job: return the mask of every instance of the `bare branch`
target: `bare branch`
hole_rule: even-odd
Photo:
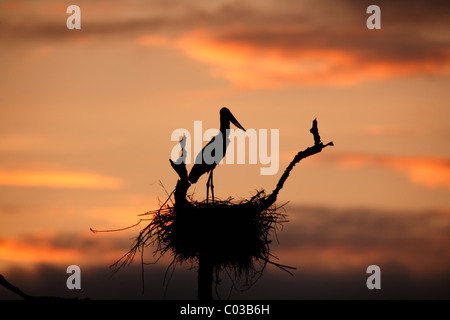
[[[318,130],[317,121],[315,118],[313,121],[312,127],[309,131],[313,134],[314,140],[314,146],[309,147],[306,149],[297,153],[297,154],[285,170],[283,174],[279,180],[276,187],[273,191],[271,195],[267,199],[266,205],[269,206],[275,202],[279,192],[283,187],[283,186],[294,166],[303,159],[318,153],[322,151],[322,149],[328,146],[334,146],[334,142],[330,142],[324,145],[321,140]]]

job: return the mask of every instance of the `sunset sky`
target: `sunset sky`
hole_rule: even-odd
[[[446,0],[418,1],[298,0],[231,1],[127,0],[110,1],[0,0],[0,274],[29,294],[89,297],[99,299],[149,298],[154,299],[196,299],[196,273],[187,266],[178,266],[167,290],[162,283],[170,256],[146,268],[147,293],[142,297],[140,267],[138,262],[111,278],[109,266],[129,249],[140,226],[122,232],[93,234],[89,229],[114,229],[136,224],[141,213],[158,208],[175,186],[177,177],[168,160],[177,142],[171,140],[172,131],[181,128],[194,131],[194,121],[202,121],[203,131],[219,126],[219,109],[226,105],[246,129],[279,129],[279,171],[274,175],[260,175],[261,164],[220,164],[214,172],[215,197],[246,199],[262,188],[270,192],[295,154],[314,143],[309,128],[316,117],[323,142],[333,141],[335,145],[297,164],[277,199],[279,204],[290,202],[285,206],[289,221],[277,233],[279,241],[272,248],[280,263],[296,267],[293,277],[269,266],[264,277],[251,290],[231,296],[237,298],[289,299],[328,298],[450,298],[450,19],[450,2]],[[82,290],[69,291],[65,286],[66,268],[74,263],[82,269]],[[366,289],[366,267],[379,264],[382,274],[382,288],[379,293]],[[66,8],[73,3],[81,7],[81,30],[68,30]],[[376,3],[381,9],[381,30],[368,30],[366,7]],[[206,176],[188,190],[197,201],[206,197]],[[0,298],[17,298],[0,286]],[[148,263],[155,260],[150,247],[146,255]],[[228,293],[230,284],[224,283],[222,290]]]

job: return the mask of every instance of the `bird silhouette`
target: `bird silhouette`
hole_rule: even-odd
[[[219,133],[210,140],[196,157],[195,163],[190,172],[188,178],[191,183],[196,183],[202,175],[209,172],[209,176],[206,184],[207,190],[207,195],[206,199],[208,202],[209,194],[209,189],[211,189],[212,201],[214,201],[213,171],[217,165],[224,157],[230,141],[229,136],[230,122],[240,129],[246,131],[233,115],[228,108],[224,107],[220,111],[220,128]],[[219,154],[215,154],[217,150]]]

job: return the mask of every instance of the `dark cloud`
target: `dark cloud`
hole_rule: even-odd
[[[117,237],[85,236],[87,234],[75,233],[57,233],[46,235],[34,234],[26,234],[17,239],[7,238],[0,238],[0,242],[10,241],[21,245],[33,247],[37,249],[48,247],[55,249],[69,249],[82,251],[85,250],[94,250],[103,247],[103,249],[116,250],[125,250],[129,248],[130,240]]]
[[[277,233],[278,243],[273,235],[272,253],[280,258],[278,262],[296,267],[292,276],[270,265],[261,279],[252,287],[246,291],[231,290],[232,284],[226,274],[221,274],[222,284],[216,289],[222,299],[227,298],[231,291],[231,299],[450,299],[450,255],[447,249],[450,242],[450,215],[448,211],[435,210],[410,212],[368,209],[342,209],[307,206],[286,207],[289,220]],[[114,275],[108,265],[98,266],[79,264],[82,271],[82,291],[69,291],[65,285],[67,275],[64,267],[40,264],[35,269],[24,266],[3,269],[2,274],[11,282],[31,295],[50,295],[98,299],[196,299],[197,275],[195,265],[180,265],[166,273],[170,258],[144,267],[144,282],[145,292],[142,296],[142,276],[139,258],[130,267],[124,268]],[[382,289],[377,292],[366,288],[367,267],[373,264],[380,266]],[[64,248],[77,247],[80,242],[75,236],[59,237],[55,244]],[[16,299],[14,295],[0,287],[0,299]],[[147,248],[146,261],[154,261],[150,254],[151,248]]]
[[[334,29],[320,30],[286,29],[274,29],[266,28],[247,30],[230,30],[218,35],[217,42],[240,44],[253,47],[257,50],[274,49],[287,56],[297,56],[309,51],[348,52],[349,56],[356,56],[360,62],[367,61],[389,61],[393,63],[405,63],[424,60],[433,60],[444,63],[450,60],[449,54],[450,42],[444,43],[416,34],[411,39],[409,30],[397,31],[381,31],[377,33],[368,33],[362,28],[351,30]]]
[[[39,14],[38,5],[3,18],[0,30],[0,37],[12,41],[63,40],[76,41],[82,38],[101,40],[116,39],[136,41],[139,37],[147,35],[164,37],[175,41],[191,36],[193,31],[201,29],[210,45],[225,49],[230,45],[238,48],[251,48],[255,54],[270,60],[272,50],[292,64],[291,69],[301,68],[305,53],[316,54],[318,60],[326,66],[326,72],[319,68],[313,75],[281,74],[262,68],[263,76],[273,82],[314,82],[314,76],[331,82],[347,77],[347,81],[365,77],[389,77],[398,75],[446,73],[450,62],[450,44],[449,23],[444,12],[448,12],[448,1],[413,1],[408,3],[387,1],[377,2],[382,9],[382,29],[374,31],[366,29],[367,9],[369,1],[347,1],[339,2],[327,1],[318,3],[309,1],[295,2],[268,2],[261,6],[259,2],[244,3],[232,1],[219,2],[214,6],[198,2],[184,2],[170,1],[166,4],[159,1],[154,2],[116,3],[102,15],[100,10],[105,3],[84,5],[82,30],[74,32],[65,27],[65,16]],[[227,74],[226,77],[232,78],[234,74]],[[250,56],[249,61],[255,60]]]
[[[403,268],[393,265],[380,265],[381,271],[381,290],[369,290],[366,286],[367,274],[365,269],[352,269],[340,272],[331,272],[327,273],[310,270],[296,270],[292,276],[269,267],[261,279],[252,287],[246,291],[231,290],[231,283],[226,277],[222,277],[222,282],[217,291],[222,299],[238,299],[267,300],[340,299],[450,299],[450,275],[435,275],[431,274],[421,277],[415,277]],[[77,297],[98,300],[195,300],[197,289],[197,270],[179,266],[166,286],[163,282],[166,270],[164,266],[146,266],[144,276],[144,294],[142,294],[142,276],[140,266],[136,265],[126,268],[113,275],[111,270],[106,267],[89,268],[81,266],[81,290],[68,290],[66,286],[67,274],[65,269],[46,265],[42,265],[31,273],[25,269],[4,270],[3,274],[6,279],[18,287],[27,294],[39,296],[43,295],[70,298]],[[0,300],[18,299],[19,297],[0,286]]]
[[[229,30],[238,27],[250,30],[277,28],[288,30],[293,27],[306,29],[329,30],[344,29],[365,30],[365,22],[367,18],[366,9],[373,2],[348,0],[339,2],[331,1],[268,1],[263,6],[260,2],[220,1],[214,7],[203,2],[165,1],[155,1],[117,2],[112,5],[108,2],[102,1],[81,5],[83,26],[79,34],[96,35],[116,35],[149,34],[167,31],[182,33],[200,27],[212,30]],[[66,29],[65,22],[68,15],[64,11],[59,16],[50,2],[26,6],[10,15],[3,15],[0,31],[3,35],[31,37],[39,36],[53,38],[69,37],[75,33]],[[419,31],[438,24],[449,27],[447,14],[449,7],[448,1],[436,0],[432,1],[411,1],[406,4],[398,1],[377,1],[382,10],[383,28],[400,27],[411,35],[410,40]],[[301,42],[301,38],[296,39]]]
[[[374,4],[380,7],[382,15],[382,24],[389,26],[407,26],[412,29],[425,28],[425,29],[436,26],[449,26],[448,13],[450,9],[450,3],[445,0],[433,0],[429,1],[421,0],[414,0],[406,2],[402,1],[398,1],[380,0],[376,1],[364,0],[360,1],[348,0],[338,2],[352,14],[356,15],[361,12],[365,12],[365,9],[370,5]]]
[[[195,299],[195,283],[196,279],[194,271],[178,269],[166,286],[163,282],[166,270],[164,266],[147,267],[144,275],[145,287],[144,294],[142,294],[142,275],[140,266],[135,264],[116,273],[108,266],[100,267],[91,267],[80,264],[81,274],[81,290],[69,290],[66,285],[66,280],[70,275],[66,273],[66,268],[45,264],[40,264],[31,272],[25,268],[3,270],[2,273],[7,280],[29,295],[40,296],[57,296],[66,298],[79,297],[99,300],[112,299],[177,299]],[[20,298],[0,286],[0,299],[16,299]]]
[[[421,211],[416,212],[380,210],[359,208],[351,209],[338,209],[323,207],[316,207],[300,206],[287,209],[288,215],[294,219],[285,226],[297,231],[286,234],[287,240],[288,244],[299,245],[306,243],[316,243],[324,246],[339,242],[349,245],[361,246],[367,243],[383,245],[394,245],[398,243],[415,241],[420,242],[427,242],[427,246],[432,244],[434,235],[445,235],[450,234],[450,216],[437,210]]]
[[[68,14],[62,11],[60,15],[55,15],[50,4],[43,3],[40,8],[36,5],[26,6],[10,15],[2,17],[2,24],[0,30],[0,35],[12,40],[19,40],[23,38],[38,40],[42,38],[55,39],[71,39],[75,36],[121,36],[141,34],[164,34],[168,33],[179,34],[200,27],[211,29],[220,28],[229,28],[235,26],[251,26],[255,27],[268,24],[283,25],[306,20],[307,14],[294,11],[282,12],[266,9],[262,10],[257,6],[251,6],[245,3],[227,2],[212,8],[208,6],[203,2],[166,1],[162,2],[157,1],[145,2],[139,1],[132,3],[128,2],[116,3],[109,8],[104,9],[104,14],[100,14],[105,2],[80,5],[82,12],[82,31],[68,31],[65,24]],[[128,9],[133,9],[135,14],[128,18],[124,18]]]
[[[346,248],[355,252],[363,252],[375,248],[395,263],[405,263],[402,259],[395,261],[395,257],[410,257],[405,261],[412,262],[411,269],[420,269],[424,273],[430,272],[429,267],[435,265],[437,270],[446,270],[442,266],[450,267],[450,253],[446,253],[443,247],[450,242],[450,214],[446,211],[435,210],[412,212],[366,209],[341,209],[310,207],[293,207],[288,210],[289,216],[294,220],[286,225],[286,232],[279,232],[280,245],[286,247],[300,248],[304,246],[312,246],[318,249],[332,247]],[[422,263],[426,263],[422,269],[420,267]],[[419,256],[423,258],[415,262]]]

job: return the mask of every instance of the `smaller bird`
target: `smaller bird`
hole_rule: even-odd
[[[196,157],[195,163],[190,172],[188,178],[191,183],[196,183],[201,176],[209,171],[209,176],[207,182],[207,202],[209,197],[209,189],[211,189],[212,201],[214,201],[213,171],[221,159],[222,160],[226,153],[227,148],[230,142],[229,137],[230,122],[234,124],[238,128],[244,131],[246,131],[233,115],[229,109],[223,106],[220,111],[220,132],[210,140]],[[216,158],[215,149],[222,147],[222,153],[217,155]],[[214,161],[205,161],[208,157],[214,159]],[[210,156],[206,152],[212,148]]]

